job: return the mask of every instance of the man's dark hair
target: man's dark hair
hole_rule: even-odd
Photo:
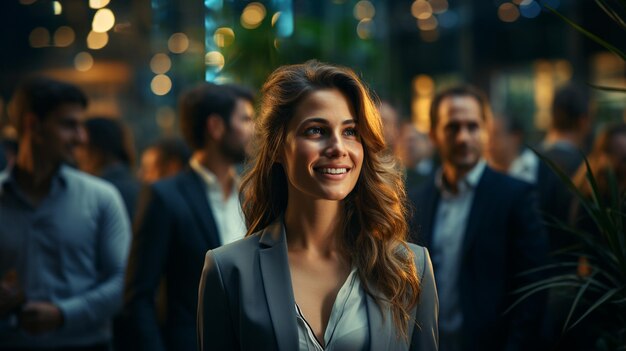
[[[578,124],[579,120],[587,116],[589,107],[589,96],[581,89],[578,86],[569,84],[556,91],[552,106],[552,127],[557,130],[566,131],[574,130]]]
[[[158,154],[157,162],[162,165],[171,162],[179,162],[183,166],[187,164],[191,156],[191,152],[186,144],[181,140],[177,138],[164,138],[157,141],[149,147],[156,150]]]
[[[466,96],[473,97],[480,105],[482,119],[486,122],[490,121],[492,117],[490,105],[487,97],[480,89],[467,85],[462,85],[449,88],[438,93],[434,98],[430,108],[430,114],[431,130],[437,125],[439,116],[438,115],[439,109],[442,102],[445,98],[451,97]]]
[[[242,99],[246,100],[252,104],[254,105],[254,98],[255,98],[254,94],[252,90],[246,87],[234,84],[226,84],[222,86],[225,87],[229,89],[235,94],[238,99]]]
[[[130,167],[134,166],[134,149],[132,137],[130,130],[121,121],[108,117],[94,117],[86,120],[84,126],[88,136],[88,143],[89,147],[103,155],[107,160],[114,161],[118,161],[123,163]]]
[[[210,83],[203,83],[183,93],[179,101],[181,129],[183,136],[192,149],[197,150],[205,147],[206,137],[206,122],[209,115],[215,114],[221,117],[225,122],[227,128],[230,128],[231,116],[237,99],[239,98],[231,88]]]
[[[77,104],[84,108],[87,108],[87,98],[83,91],[75,85],[45,77],[37,76],[26,80],[18,89],[15,94],[11,103],[11,114],[15,122],[19,136],[23,133],[23,125],[24,115],[29,112],[33,114],[42,121],[51,113],[62,105],[69,104]]]

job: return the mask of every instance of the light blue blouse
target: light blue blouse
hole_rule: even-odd
[[[362,287],[355,267],[353,269],[339,291],[332,308],[328,324],[324,333],[324,339],[325,347],[321,346],[309,324],[306,321],[302,313],[297,304],[295,306],[295,311],[297,315],[299,347],[299,351],[363,351],[369,349],[370,335],[365,292]]]

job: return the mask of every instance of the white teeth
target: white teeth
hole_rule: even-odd
[[[329,174],[340,174],[347,173],[347,168],[322,168],[318,170],[322,173]]]

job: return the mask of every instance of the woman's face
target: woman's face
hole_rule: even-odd
[[[339,90],[335,89],[317,90],[310,94],[296,107],[294,115],[287,125],[287,131],[285,141],[279,161],[283,166],[288,182],[289,198],[305,200],[316,199],[342,201],[355,187],[361,170],[363,159],[363,149],[358,131],[356,116],[349,102]]]

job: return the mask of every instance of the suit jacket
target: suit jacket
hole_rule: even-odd
[[[288,261],[286,237],[281,218],[263,230],[244,239],[208,252],[206,258],[199,291],[198,324],[198,338],[201,350],[280,350],[287,351],[298,350],[298,335],[295,305]],[[410,339],[397,338],[390,310],[383,304],[381,310],[371,296],[367,296],[367,307],[370,329],[370,350],[436,350],[438,342],[437,318],[438,302],[430,259],[426,249],[411,244],[420,278],[421,288],[420,302],[412,314],[418,323],[417,327],[409,329]]]
[[[219,246],[220,242],[217,229],[202,181],[194,171],[189,169],[173,177],[153,184],[144,195],[135,224],[135,235],[127,279],[127,308],[136,338],[136,344],[134,348],[155,351],[167,349],[172,350],[196,350],[196,320],[198,283],[200,279],[206,251]],[[162,333],[158,324],[155,306],[155,295],[162,277],[165,277],[167,294],[167,314]]]
[[[487,166],[475,190],[462,245],[458,286],[463,317],[463,350],[529,350],[528,342],[536,339],[544,299],[539,295],[530,298],[506,315],[502,314],[514,301],[510,293],[519,284],[526,284],[539,278],[530,273],[516,280],[518,273],[544,264],[547,251],[547,238],[539,216],[536,195],[531,185],[494,171]],[[409,195],[416,213],[411,224],[413,240],[427,247],[432,243],[434,221],[440,198],[440,191],[435,187],[434,177]]]

